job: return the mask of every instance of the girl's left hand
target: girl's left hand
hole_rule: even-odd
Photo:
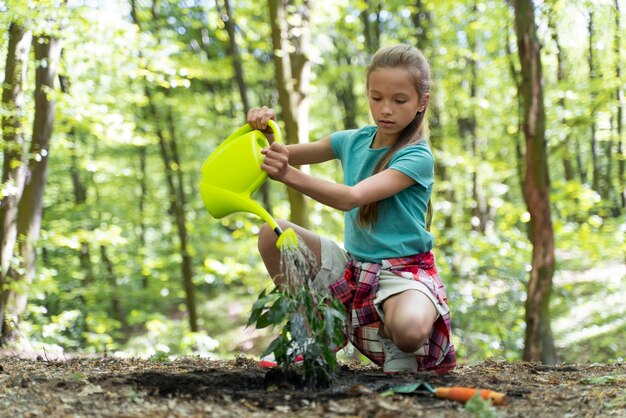
[[[289,170],[290,167],[289,162],[289,151],[285,145],[275,142],[273,142],[270,146],[262,150],[261,152],[265,157],[261,168],[268,173],[269,177],[273,179],[281,182]]]

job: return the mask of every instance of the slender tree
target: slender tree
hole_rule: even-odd
[[[4,330],[9,328],[5,317],[10,290],[5,286],[11,278],[11,263],[17,238],[18,205],[23,192],[25,171],[24,160],[25,142],[24,138],[23,117],[24,96],[23,92],[26,75],[28,53],[31,45],[32,33],[14,21],[9,28],[9,38],[2,95],[2,105],[5,110],[2,116],[2,137],[4,152],[0,201],[0,336],[4,334]]]
[[[309,39],[309,21],[311,11],[307,0],[303,1],[296,7],[292,7],[293,11],[288,11],[288,6],[296,6],[292,0],[269,0],[270,18],[272,30],[272,39],[281,113],[281,117],[285,124],[285,137],[287,143],[300,143],[308,141],[308,94],[310,74],[310,64],[307,54]],[[309,224],[307,199],[303,195],[288,188],[288,192],[291,209],[291,220],[296,223],[306,228]],[[297,22],[297,27],[293,26],[291,22]]]
[[[185,210],[186,195],[184,187],[185,182],[178,151],[178,140],[171,109],[165,106],[165,110],[161,110],[157,105],[153,88],[144,80],[144,93],[147,100],[146,114],[154,125],[155,132],[158,139],[159,149],[164,165],[164,171],[169,197],[169,206],[178,234],[180,254],[182,259],[180,266],[186,305],[189,316],[189,325],[192,332],[198,332],[198,322],[195,289],[193,281],[193,262],[189,246],[189,236],[187,226],[187,216]],[[130,0],[131,16],[137,27],[143,30],[142,23],[139,18],[136,1]],[[153,1],[151,9],[153,20],[157,23],[160,17],[157,4]]]
[[[355,81],[352,71],[344,71],[342,77],[332,77],[329,81],[329,85],[330,89],[334,94],[343,112],[343,129],[353,129],[357,127],[357,98],[354,92]],[[336,33],[332,35],[335,48],[334,57],[338,69],[346,68],[351,65],[351,61],[356,53],[353,48],[349,46],[352,41],[348,39],[341,33],[345,28],[344,22],[340,21],[338,24],[338,29]]]
[[[84,208],[86,204],[88,195],[87,185],[83,178],[79,165],[78,151],[79,147],[79,141],[75,127],[71,126],[67,132],[67,136],[71,151],[69,173],[71,180],[74,198],[75,207],[79,210]],[[83,273],[81,280],[84,289],[88,289],[95,282],[94,264],[92,261],[91,248],[89,240],[83,237],[80,240],[80,246],[78,249],[78,256],[79,264]],[[58,79],[61,92],[66,95],[71,95],[71,83],[68,74],[59,74]],[[85,335],[89,330],[85,318],[88,314],[87,310],[82,311],[83,319],[80,323],[83,326],[81,335]],[[88,302],[82,292],[78,297],[81,301],[82,305],[86,306]],[[90,223],[92,219],[86,218],[85,222]],[[89,231],[93,230],[93,226],[89,226]],[[84,337],[80,343],[85,343]],[[64,58],[62,52],[61,60]]]
[[[224,14],[221,16],[229,37],[229,46],[231,58],[233,62],[236,83],[238,88],[245,115],[250,108],[247,91],[247,86],[245,82],[244,74],[241,55],[237,43],[235,29],[235,23],[234,16],[230,0],[224,0]]]
[[[590,144],[591,153],[592,175],[592,187],[595,191],[600,192],[600,175],[599,146],[597,137],[596,116],[596,86],[595,81],[597,78],[597,70],[595,66],[594,53],[595,31],[593,7],[591,4],[588,19],[588,61],[590,84]]]
[[[139,263],[141,268],[142,284],[143,289],[147,289],[149,284],[149,275],[146,266],[146,234],[147,230],[146,223],[146,205],[148,189],[147,176],[147,146],[142,145],[138,147],[139,169],[139,187],[137,199],[138,205],[139,241]]]
[[[618,199],[623,212],[626,208],[626,161],[624,157],[626,150],[626,140],[624,137],[624,109],[625,105],[623,85],[618,82],[615,89],[616,102],[617,108],[615,125],[616,129],[617,154],[621,156],[618,160],[617,173],[619,193]],[[621,67],[622,63],[620,58],[622,29],[621,28],[621,13],[619,0],[615,0],[614,4],[615,8],[614,39],[615,70],[616,80],[620,81],[622,72]]]
[[[21,288],[26,290],[33,279],[36,271],[36,248],[40,233],[43,210],[43,197],[47,179],[48,164],[50,152],[50,140],[53,132],[55,102],[50,92],[54,90],[57,66],[60,58],[61,50],[61,43],[57,38],[43,34],[33,38],[35,61],[37,65],[35,77],[35,112],[34,116],[32,140],[29,147],[26,180],[23,193],[18,206],[18,248],[22,263],[20,273],[15,275],[15,280],[21,283]],[[28,296],[27,291],[17,291],[9,290],[7,308],[12,317],[18,322],[25,309]],[[11,329],[3,329],[2,337],[9,340],[13,338]]]
[[[111,317],[120,323],[122,327],[127,328],[126,315],[123,308],[120,291],[117,281],[117,277],[115,273],[115,267],[108,254],[108,250],[106,245],[102,244],[100,246],[100,260],[102,261],[104,269],[104,278],[108,286],[110,293],[110,313]]]
[[[478,63],[475,57],[478,53],[478,48],[477,31],[471,29],[476,23],[478,17],[475,5],[470,14],[470,23],[467,30],[465,31],[468,44],[465,53],[465,62],[469,73],[460,87],[467,91],[470,105],[467,110],[465,115],[459,117],[457,121],[461,137],[469,141],[468,147],[471,151],[471,156],[474,161],[474,168],[471,174],[472,180],[472,197],[474,204],[472,211],[472,228],[476,231],[484,233],[489,217],[487,201],[479,173],[479,165],[483,161],[481,141],[477,132],[477,127],[476,104],[478,101],[478,82],[479,78],[478,69]]]
[[[524,359],[530,361],[540,361],[545,364],[554,364],[557,360],[555,346],[550,324],[549,306],[554,268],[554,235],[551,214],[549,194],[549,176],[545,130],[545,111],[543,93],[543,82],[541,58],[532,0],[514,0],[514,4],[518,51],[521,67],[521,76],[520,93],[522,97],[524,119],[523,126],[525,141],[525,176],[523,182],[523,194],[530,217],[529,234],[533,247],[530,277],[527,288],[526,311],[526,327]]]
[[[381,21],[380,17],[382,10],[382,2],[379,0],[365,0],[362,5],[363,7],[360,14],[364,29],[364,34],[366,49],[371,54],[375,53],[380,48],[381,28]]]
[[[441,85],[442,73],[435,52],[436,40],[432,35],[436,26],[430,6],[422,0],[416,0],[415,4],[411,11],[411,18],[415,31],[417,46],[426,56],[429,60],[432,84],[430,93],[431,97],[428,108],[428,130],[429,140],[435,150],[445,149],[445,138],[441,123],[443,103]],[[450,175],[445,164],[435,158],[435,173],[440,181],[438,191],[446,201],[452,203],[456,201],[455,191],[451,186]],[[453,217],[450,212],[444,215],[444,229],[449,230],[453,225]],[[442,239],[447,243],[444,247],[451,245],[452,234]]]
[[[565,79],[565,60],[562,48],[557,24],[556,7],[547,11],[548,26],[551,32],[551,36],[556,52],[557,67],[556,68],[556,75],[557,85],[561,87]],[[571,148],[571,136],[568,131],[565,137],[559,147],[563,148],[561,159],[564,171],[564,176],[565,180],[570,181],[574,180],[577,171],[573,164]],[[560,110],[560,114],[564,114],[567,106],[565,95],[561,95],[557,103]],[[559,118],[559,124],[563,124],[563,118]]]
[[[233,69],[238,90],[243,108],[243,120],[245,124],[248,111],[250,107],[248,96],[248,88],[246,83],[241,53],[237,42],[235,18],[232,6],[230,0],[224,0],[222,19],[228,34],[229,40],[229,51],[233,65]],[[261,186],[260,190],[264,207],[272,214],[272,208],[269,190],[270,182],[264,182]]]

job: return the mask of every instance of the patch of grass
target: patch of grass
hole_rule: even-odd
[[[625,393],[621,395],[604,404],[604,408],[608,410],[621,409],[622,409],[626,408],[626,393]]]
[[[88,378],[87,377],[84,373],[79,372],[75,372],[70,376],[69,380],[74,381],[84,381]]]
[[[606,375],[604,376],[600,376],[584,378],[580,380],[581,383],[595,385],[618,384],[626,382],[626,376]]]
[[[156,353],[149,358],[149,361],[154,362],[161,363],[168,362],[169,360],[169,353],[162,351],[157,351],[157,353]]]

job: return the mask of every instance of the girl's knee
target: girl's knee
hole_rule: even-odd
[[[275,245],[277,238],[278,238],[274,229],[268,224],[264,223],[261,228],[259,234],[259,248],[263,244],[271,243],[271,244]],[[276,221],[282,230],[289,228],[293,225],[288,222],[280,219]]]
[[[259,233],[257,246],[260,254],[264,261],[273,260],[279,256],[279,251],[276,246],[276,244],[278,237],[275,231],[269,224],[266,223],[262,225]],[[281,220],[277,220],[278,224],[283,230],[290,226],[288,222]]]
[[[276,246],[277,236],[274,230],[268,224],[264,224],[261,228],[258,238],[258,250],[264,264],[271,278],[277,283],[281,280],[277,279],[280,272],[280,253]]]
[[[267,254],[271,251],[276,251],[276,242],[277,238],[276,234],[272,228],[267,224],[263,224],[260,230],[258,237],[258,249],[261,255],[263,256]]]
[[[433,324],[426,321],[422,318],[414,318],[403,325],[394,334],[394,342],[401,351],[408,352],[415,352],[426,342],[432,330]]]

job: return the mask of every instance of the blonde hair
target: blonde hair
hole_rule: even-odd
[[[376,52],[366,72],[366,87],[369,92],[369,82],[371,73],[381,68],[402,68],[408,71],[412,76],[420,102],[426,104],[425,99],[429,93],[430,87],[430,73],[429,64],[420,50],[413,46],[401,44],[381,49]],[[400,134],[396,141],[377,163],[373,170],[372,175],[376,174],[386,169],[395,153],[406,146],[419,142],[423,137],[426,127],[426,105],[422,111],[418,111],[413,119]],[[358,211],[358,220],[361,225],[372,226],[378,219],[381,200],[361,206]]]

